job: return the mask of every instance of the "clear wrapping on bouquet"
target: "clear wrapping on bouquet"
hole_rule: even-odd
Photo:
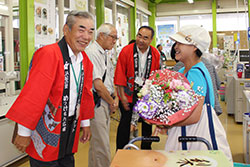
[[[178,72],[173,71],[166,69],[162,70],[158,70],[153,72],[149,78],[145,82],[145,83],[137,95],[138,95],[138,100],[134,106],[133,111],[139,114],[139,116],[143,118],[147,122],[158,125],[170,126],[174,124],[182,121],[189,117],[194,109],[198,104],[199,96],[195,93],[187,79],[184,75]]]

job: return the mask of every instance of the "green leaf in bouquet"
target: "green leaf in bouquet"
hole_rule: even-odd
[[[181,89],[181,86],[176,86],[176,89],[179,90]]]
[[[159,79],[160,78],[160,74],[158,72],[156,75],[156,79]]]
[[[184,86],[180,86],[180,90],[185,90],[185,87]]]
[[[161,84],[160,86],[164,91],[165,87],[166,89],[165,84]]]
[[[164,86],[161,86],[163,90],[165,90],[169,88],[169,83],[168,83],[161,84]]]
[[[170,86],[170,82],[166,82],[168,83],[166,84],[167,88]]]
[[[167,94],[164,94],[163,101],[164,99],[164,103],[167,103],[168,100],[172,98],[171,97],[169,93],[165,93]]]

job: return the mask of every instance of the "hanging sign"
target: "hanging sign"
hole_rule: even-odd
[[[70,10],[75,10],[84,11],[88,11],[88,1],[86,0],[71,0],[70,3]]]

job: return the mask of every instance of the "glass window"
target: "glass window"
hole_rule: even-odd
[[[185,26],[183,25],[188,25],[193,24],[198,25],[204,27],[207,31],[211,31],[213,30],[212,19],[212,15],[210,14],[206,15],[194,15],[184,16],[180,16],[180,27]]]
[[[20,8],[16,7],[14,8],[13,9],[13,26],[14,34],[13,32],[14,42],[14,67],[15,71],[20,71],[20,53],[19,38],[20,40],[19,31],[20,26],[19,21],[19,9]]]
[[[113,23],[112,18],[112,2],[108,0],[103,1],[105,2],[105,12],[104,10],[105,14],[104,13],[105,17],[105,21],[103,22],[112,24]]]
[[[136,17],[136,35],[138,33],[138,29],[142,26],[141,13],[137,12]]]
[[[142,14],[142,26],[147,25],[148,27],[149,23],[148,20],[148,16],[144,14]]]
[[[217,27],[217,31],[226,31],[241,30],[245,30],[247,29],[249,24],[248,23],[248,13],[228,13],[226,14],[217,14],[217,22],[216,20]]]
[[[5,22],[6,17],[0,15],[0,71],[5,71],[6,69],[5,63],[6,61],[6,56],[9,56],[4,54],[5,52],[5,39],[6,41],[5,34],[5,28],[6,24],[5,26],[6,20]]]

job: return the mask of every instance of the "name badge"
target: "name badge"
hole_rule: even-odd
[[[140,86],[143,86],[143,82],[144,82],[142,78],[140,77],[136,77],[135,82],[137,84]]]

